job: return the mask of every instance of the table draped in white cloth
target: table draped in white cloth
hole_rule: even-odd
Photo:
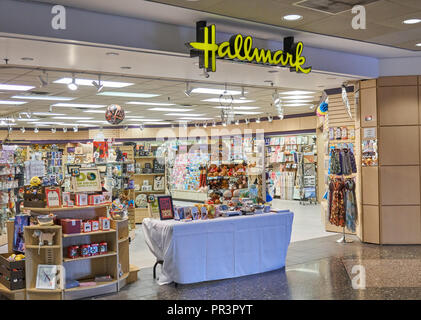
[[[172,220],[163,221],[149,218],[143,219],[143,229],[146,243],[157,259],[163,261],[162,270],[158,283],[164,285],[172,282],[183,284],[238,277],[270,271],[284,267],[288,248],[290,242],[293,219],[293,213],[289,211],[282,211],[246,216],[241,216],[184,222]]]

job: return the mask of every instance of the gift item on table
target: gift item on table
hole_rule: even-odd
[[[78,258],[79,256],[79,246],[75,245],[71,246],[69,246],[68,249],[68,253],[67,257],[73,259]]]
[[[88,233],[92,231],[92,225],[90,221],[85,221],[87,222],[83,222],[82,225],[82,229],[83,233]]]
[[[75,197],[75,202],[77,206],[87,206],[88,204],[88,195],[85,193],[77,193]]]
[[[81,233],[82,224],[82,220],[80,219],[61,219],[60,221],[62,228],[63,235],[64,234],[72,234]]]
[[[100,256],[102,254],[106,254],[108,251],[107,242],[103,242],[99,243],[99,252]]]

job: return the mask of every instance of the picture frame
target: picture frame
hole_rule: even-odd
[[[58,270],[57,265],[47,265],[39,264],[37,269],[36,288],[36,289],[53,290],[57,288],[57,276]]]
[[[172,196],[158,196],[157,198],[159,209],[160,218],[161,220],[165,220],[174,219],[174,208],[173,203]]]
[[[57,208],[62,206],[62,202],[61,189],[60,187],[47,187],[45,188],[47,207],[50,208]]]
[[[102,190],[100,175],[100,171],[96,168],[80,168],[80,175],[77,177],[72,177],[73,192],[77,193],[82,192],[101,192]]]
[[[71,174],[73,177],[78,176],[79,176],[80,172],[81,165],[69,165],[67,166],[68,174]]]

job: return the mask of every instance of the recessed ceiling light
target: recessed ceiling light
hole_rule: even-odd
[[[261,112],[245,111],[244,111],[233,111],[234,114],[247,115],[255,115],[263,113]]]
[[[193,111],[193,109],[189,109],[175,108],[162,108],[156,107],[158,108],[151,108],[147,110],[152,111],[170,112],[186,112]]]
[[[313,94],[316,92],[311,91],[295,90],[291,91],[278,92],[281,94],[290,95],[300,95]]]
[[[402,23],[405,24],[416,24],[421,22],[421,19],[415,18],[411,19],[408,19],[403,21]]]
[[[192,117],[181,117],[183,118],[179,118],[179,120],[213,120],[213,118],[208,118]]]
[[[254,100],[238,99],[234,99],[233,98],[232,103],[247,103],[254,102]],[[220,101],[220,99],[218,98],[211,98],[209,99],[202,100],[200,101],[209,102],[214,102],[219,103]]]
[[[87,104],[69,103],[57,103],[52,105],[54,107],[62,107],[79,108],[102,108],[106,107],[105,105]]]
[[[132,102],[128,102],[125,104],[132,105],[140,105],[157,106],[172,106],[176,104],[171,103],[162,103],[148,102],[144,102],[130,101]]]
[[[0,100],[0,104],[5,105],[21,105],[26,103],[28,102],[20,101],[14,101],[4,100]]]
[[[141,93],[123,92],[106,91],[104,92],[99,93],[96,95],[110,96],[121,97],[140,98],[150,98],[160,96],[160,94],[155,94]]]
[[[116,52],[107,52],[106,55],[109,56],[117,56],[120,54]]]
[[[68,117],[70,116],[64,117],[60,116],[56,117],[56,116],[51,118],[54,118],[52,119],[67,120],[90,120],[94,118],[91,117]]]
[[[249,110],[260,109],[260,107],[254,106],[234,106],[233,109],[236,110]],[[212,108],[221,109],[226,109],[226,107],[220,106],[216,106],[218,107],[214,107]]]
[[[34,59],[35,58],[27,57],[22,57],[21,60],[26,61],[33,61]]]
[[[296,14],[289,14],[291,15],[286,15],[282,17],[283,20],[290,21],[295,21],[300,20],[304,17],[303,16]]]
[[[70,101],[76,99],[75,97],[63,97],[57,96],[39,95],[16,95],[14,96],[11,97],[15,99],[21,99],[38,100],[42,100],[61,101]]]
[[[33,86],[19,85],[3,84],[0,84],[0,90],[20,91],[27,91],[32,89],[36,87]]]
[[[133,83],[120,82],[114,81],[101,81],[101,84],[105,87],[121,88],[133,85]],[[97,79],[84,79],[77,78],[75,81],[76,85],[89,86],[93,86],[92,81],[94,81]],[[64,84],[68,84],[72,83],[73,78],[62,78],[57,80],[53,81],[53,83]]]
[[[223,94],[234,95],[240,95],[241,93],[241,91],[233,90],[215,89],[211,88],[193,88],[192,93],[212,94],[216,94],[219,95]]]
[[[182,114],[183,117],[199,117],[204,115],[206,114]],[[180,114],[178,113],[168,113],[164,115],[168,116],[180,116]]]
[[[283,101],[283,99],[290,100],[304,99],[308,99],[312,100],[313,98],[312,96],[308,96],[296,95],[292,95],[290,96],[286,96],[281,98]]]

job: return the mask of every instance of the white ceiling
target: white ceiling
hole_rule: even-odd
[[[220,32],[252,34],[258,38],[278,41],[284,36],[294,36],[297,40],[305,42],[307,46],[352,53],[367,56],[382,58],[421,56],[421,52],[397,48],[398,45],[415,50],[414,41],[421,41],[419,34],[419,25],[402,25],[401,20],[421,15],[421,6],[419,0],[404,0],[406,5],[401,5],[403,0],[384,0],[368,5],[367,10],[369,24],[367,30],[356,32],[352,30],[347,33],[343,33],[345,23],[349,30],[351,17],[349,12],[326,17],[314,10],[293,7],[294,11],[304,15],[304,20],[292,23],[285,23],[280,19],[283,14],[291,13],[291,4],[298,1],[286,0],[279,1],[269,0],[264,8],[260,8],[263,0],[252,4],[253,0],[248,0],[251,4],[245,8],[260,5],[256,10],[248,10],[250,16],[244,17],[237,17],[229,12],[238,12],[238,1],[231,0],[227,2],[219,0],[190,2],[184,0],[183,7],[198,8],[195,10],[141,0],[124,0],[114,1],[92,0],[38,0],[45,3],[59,4],[92,11],[185,26],[193,27],[195,21],[206,20],[210,23],[217,23]],[[263,20],[258,22],[250,15],[261,14]],[[277,18],[276,23],[266,21],[272,16]],[[269,17],[264,9],[268,9],[272,12]],[[408,43],[401,43],[405,38]],[[382,45],[377,43],[385,43],[389,45]],[[301,28],[306,25],[305,31]],[[177,3],[177,1],[167,1]]]

